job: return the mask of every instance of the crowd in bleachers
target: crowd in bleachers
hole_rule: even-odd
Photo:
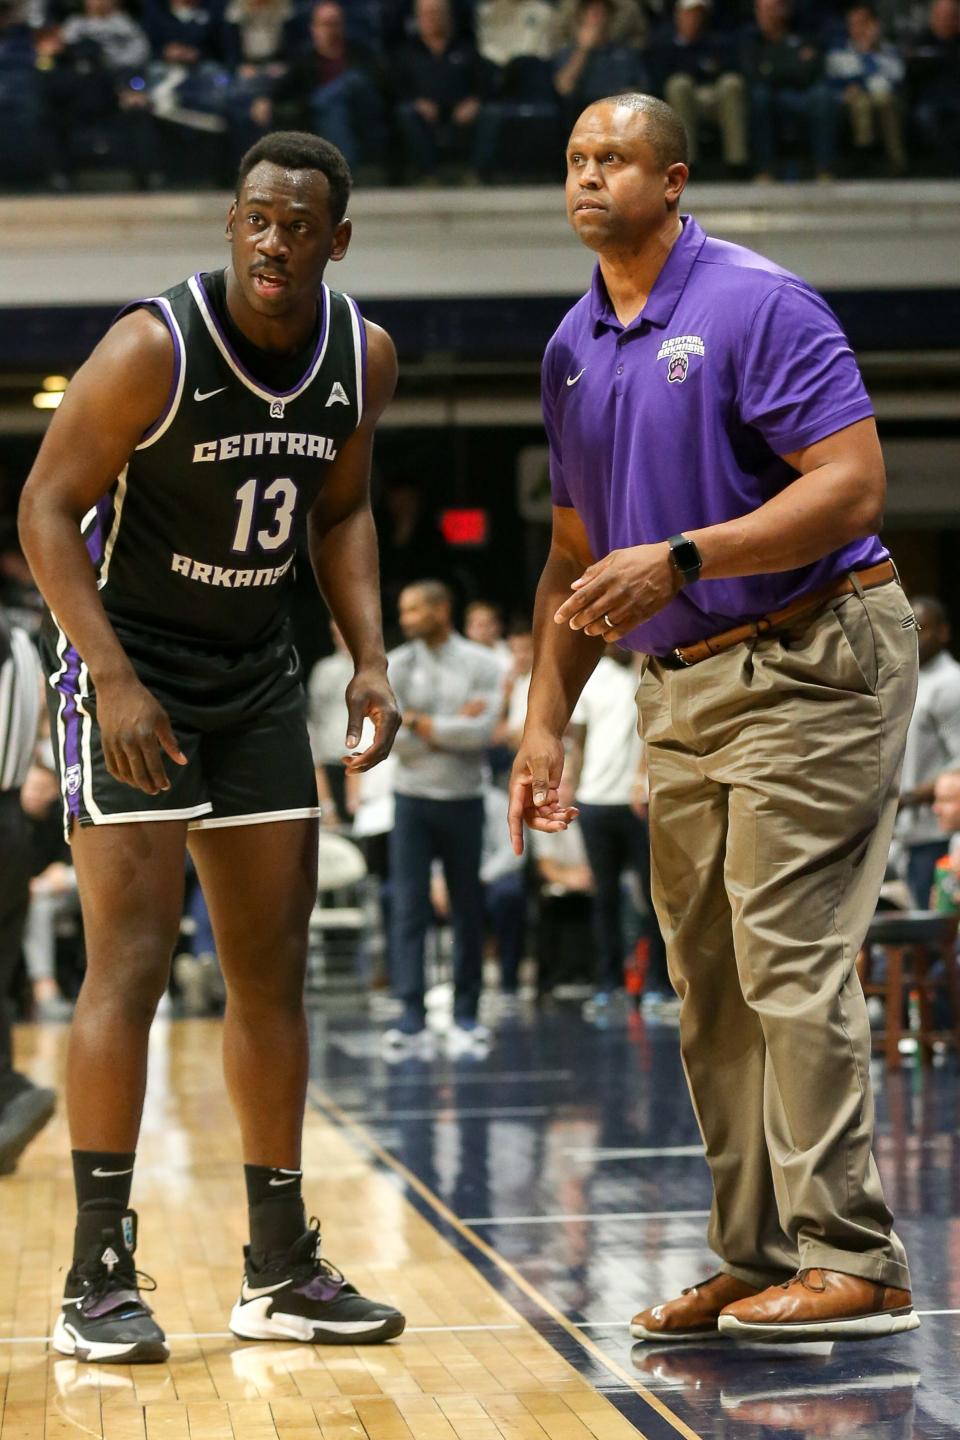
[[[884,0],[852,5],[835,0],[456,0],[128,0],[0,0],[0,109],[7,141],[0,156],[0,185],[10,187],[228,185],[239,155],[268,128],[304,128],[323,134],[341,148],[363,182],[436,184],[553,180],[560,174],[564,139],[571,120],[586,104],[608,94],[636,88],[665,97],[684,118],[699,174],[717,179],[960,174],[960,0]]]

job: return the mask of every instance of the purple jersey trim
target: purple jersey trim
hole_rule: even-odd
[[[109,492],[99,500],[96,507],[95,517],[84,541],[92,563],[96,569],[101,563],[105,546],[105,538],[109,530],[109,522],[112,511],[112,496]]]
[[[326,286],[321,287],[321,321],[317,344],[309,364],[300,379],[291,387],[284,391],[274,390],[249,371],[244,365],[232,347],[206,292],[202,274],[198,271],[194,277],[207,317],[215,329],[232,363],[250,385],[276,399],[287,401],[294,397],[309,384],[325,348],[329,318],[329,293]]]
[[[367,354],[368,342],[366,328],[362,314],[355,300],[347,295],[348,302],[351,306],[356,317],[358,328],[360,348],[359,384],[358,405],[358,426],[362,418],[366,407],[367,389]]]
[[[111,323],[115,324],[119,319],[137,309],[152,306],[157,308],[172,337],[174,345],[174,367],[171,384],[163,410],[160,415],[141,436],[138,446],[149,440],[166,422],[170,416],[179,393],[181,374],[185,362],[179,329],[174,319],[172,310],[167,300],[162,297],[149,297],[129,303],[118,312]]]

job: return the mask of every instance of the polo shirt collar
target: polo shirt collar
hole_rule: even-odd
[[[681,219],[683,227],[682,232],[674,244],[640,315],[633,324],[644,321],[659,327],[666,327],[669,322],[706,238],[704,231],[690,215],[682,215]],[[595,335],[602,327],[620,330],[624,328],[617,317],[609,298],[598,261],[595,267],[592,283],[590,311]]]

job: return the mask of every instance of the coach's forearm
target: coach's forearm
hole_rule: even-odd
[[[542,729],[557,737],[563,734],[581,692],[605,650],[602,640],[557,624],[553,618],[560,605],[571,596],[571,583],[580,577],[584,568],[577,559],[553,547],[549,555],[538,585],[533,618],[534,660],[524,730]]]
[[[134,676],[133,669],[106,614],[98,591],[94,569],[80,533],[79,519],[36,496],[28,483],[20,503],[18,526],[23,551],[41,595],[85,663],[95,686]]]
[[[352,512],[323,532],[313,523],[309,530],[309,547],[311,562],[318,585],[334,619],[343,636],[357,669],[386,667],[380,598],[378,541],[371,511],[365,506]]]
[[[792,570],[813,562],[855,540],[874,534],[882,520],[883,491],[860,475],[855,468],[832,462],[801,476],[751,514],[714,526],[685,532],[697,545],[703,560],[701,579],[736,577]]]

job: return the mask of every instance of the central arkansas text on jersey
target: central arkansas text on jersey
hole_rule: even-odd
[[[175,345],[174,377],[165,411],[146,434],[108,494],[84,519],[83,531],[107,614],[123,626],[157,627],[170,637],[228,648],[260,644],[280,628],[285,615],[284,590],[309,513],[328,467],[359,423],[363,406],[366,337],[362,317],[353,299],[321,286],[318,343],[305,373],[290,391],[273,391],[248,372],[229,343],[199,274],[159,296],[139,302],[164,318]]]

